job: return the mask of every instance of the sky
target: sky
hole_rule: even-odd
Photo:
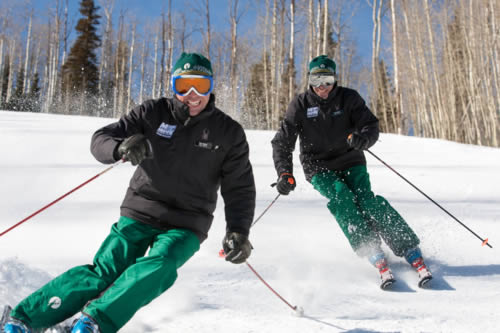
[[[306,182],[296,154],[294,158],[297,187],[289,196],[281,196],[251,231],[250,238],[254,248],[248,262],[289,304],[304,308],[304,317],[299,317],[255,276],[246,265],[233,265],[217,257],[225,230],[223,202],[219,200],[208,239],[202,245],[200,251],[180,269],[178,279],[172,288],[138,312],[119,333],[209,332],[226,333],[262,333],[347,332],[351,333],[404,332],[496,333],[500,324],[500,190],[500,149],[461,144],[442,140],[381,134],[380,140],[370,150],[411,181],[483,238],[488,238],[493,248],[482,247],[479,240],[369,154],[367,160],[373,191],[387,198],[419,236],[426,262],[434,275],[430,290],[417,288],[417,275],[404,260],[391,254],[384,245],[396,281],[393,292],[380,290],[378,271],[353,253],[340,229],[326,207],[327,201]],[[0,238],[0,305],[15,304],[53,277],[76,265],[89,263],[114,222],[134,168],[128,163],[119,165],[33,218]],[[0,232],[107,168],[92,157],[89,151],[90,137],[95,130],[110,123],[112,119],[0,111]],[[276,189],[269,186],[275,180],[270,141],[275,132],[246,130],[257,190],[256,217],[276,198]]]
[[[365,0],[356,0],[352,2],[352,6],[357,8],[355,15],[352,18],[351,24],[353,38],[357,41],[358,48],[364,63],[369,63],[371,56],[372,22],[371,15],[371,9]],[[160,16],[163,6],[167,6],[168,0],[115,0],[115,15],[117,15],[123,10],[134,14],[140,21],[155,20]],[[210,0],[210,9],[212,17],[213,28],[217,29],[228,25],[227,17],[228,17],[227,0]],[[255,19],[258,9],[256,6],[248,6],[242,18],[241,25],[241,32],[244,32],[255,27]],[[189,2],[177,0],[172,0],[172,6],[174,11],[185,11],[189,12],[188,19],[199,20],[199,15],[192,13],[197,0],[193,0]],[[32,0],[34,5],[39,9],[44,10],[53,6],[55,0]],[[70,8],[69,12],[74,14],[74,21],[76,25],[78,15],[79,1],[73,0],[68,2]],[[254,1],[240,1],[240,8]]]

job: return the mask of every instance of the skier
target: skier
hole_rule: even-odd
[[[324,54],[311,60],[309,64],[309,87],[307,91],[295,97],[290,103],[280,128],[272,140],[274,165],[278,174],[277,190],[280,194],[287,195],[295,188],[296,182],[293,173],[292,157],[297,137],[300,137],[300,158],[306,178],[318,192],[329,200],[327,207],[335,218],[354,251],[359,255],[367,258],[379,271],[381,278],[381,288],[386,289],[395,281],[381,246],[381,237],[397,257],[402,255],[419,273],[419,286],[422,286],[433,277],[423,261],[418,237],[386,199],[372,192],[363,151],[375,144],[379,135],[379,122],[356,91],[336,84],[336,63]]]
[[[227,260],[237,264],[245,262],[252,250],[248,236],[255,209],[255,187],[253,173],[249,158],[249,148],[242,126],[215,107],[213,88],[213,76],[210,61],[197,53],[183,53],[173,67],[172,86],[175,97],[146,101],[116,122],[97,130],[92,138],[91,151],[99,162],[113,163],[123,158],[138,166],[131,180],[121,207],[121,216],[99,249],[92,264],[73,268],[53,280],[29,296],[13,309],[2,332],[32,332],[37,329],[50,327],[81,311],[81,315],[72,326],[72,333],[117,332],[140,309],[172,286],[177,277],[177,270],[198,250],[205,239],[212,222],[219,186],[225,203],[226,229],[223,245]]]

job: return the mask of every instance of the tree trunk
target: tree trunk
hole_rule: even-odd
[[[206,41],[205,48],[206,56],[209,60],[210,59],[211,39],[211,32],[210,15],[209,4],[209,0],[205,0],[205,2],[206,14],[205,12],[206,18],[207,27],[206,36]]]
[[[268,81],[269,80],[268,73],[268,51],[267,46],[268,38],[269,4],[269,0],[266,0],[266,12],[264,26],[264,38],[263,59],[264,81],[265,107],[265,129],[271,129],[270,112],[270,91]]]
[[[295,65],[294,67],[295,61],[295,0],[290,0],[290,34],[289,57],[289,65],[288,80],[289,84],[288,91],[288,103],[293,99],[295,91]]]
[[[152,98],[155,99],[158,97],[157,92],[157,70],[158,64],[157,66],[158,58],[158,47],[159,31],[155,34],[154,47],[154,54],[153,69],[153,73],[152,92]]]
[[[231,43],[230,74],[231,97],[232,101],[232,113],[235,118],[237,111],[237,79],[236,75],[237,59],[236,60],[237,52],[237,31],[238,17],[237,19],[238,11],[238,0],[229,0],[229,14],[231,25]]]
[[[131,94],[131,89],[133,74],[133,61],[134,53],[135,39],[136,29],[136,25],[134,22],[132,30],[132,37],[130,49],[129,60],[129,74],[128,76],[127,99],[126,110],[127,114],[130,110],[131,102],[132,99]]]
[[[24,71],[25,75],[23,80],[23,84],[22,91],[23,95],[27,93],[29,91],[28,76],[29,78],[28,71],[28,67],[30,51],[31,36],[32,30],[32,24],[33,12],[32,12],[29,19],[28,31],[27,34],[26,49],[24,65]]]
[[[395,89],[395,97],[396,101],[395,110],[396,108],[395,114],[397,115],[401,114],[401,120],[398,116],[394,121],[394,128],[398,134],[402,134],[402,119],[404,119],[404,113],[402,108],[400,88],[399,87],[399,78],[398,55],[398,36],[396,22],[396,13],[395,0],[391,0],[390,4],[391,6],[391,17],[393,52],[394,83]]]
[[[322,54],[327,54],[327,42],[329,37],[328,34],[328,23],[329,11],[328,4],[329,0],[325,0],[324,9],[323,31],[323,37]]]

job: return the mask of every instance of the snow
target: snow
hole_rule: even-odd
[[[493,248],[483,247],[479,240],[377,160],[367,154],[368,166],[374,191],[388,199],[419,235],[426,260],[434,274],[433,289],[418,289],[416,273],[400,258],[388,255],[397,280],[394,292],[380,291],[378,273],[368,263],[354,254],[326,206],[327,202],[305,180],[295,155],[297,188],[290,196],[281,196],[252,230],[251,237],[254,249],[249,262],[266,281],[290,303],[304,308],[304,316],[298,316],[257,278],[246,265],[232,265],[218,257],[225,226],[223,204],[219,201],[209,238],[194,257],[179,270],[179,278],[173,287],[139,312],[120,332],[289,332],[498,332],[500,325],[500,149],[466,145],[440,140],[382,134],[380,140],[371,150],[453,214],[483,238],[488,237]],[[134,168],[128,163],[116,167],[50,208],[0,238],[0,302],[13,305],[53,277],[76,265],[88,264],[119,215],[119,207]],[[1,111],[0,119],[0,232],[107,168],[91,156],[89,149],[91,135],[96,129],[114,120],[71,116],[9,112]],[[276,190],[269,186],[277,178],[272,164],[270,141],[274,132],[247,131],[257,186],[257,217],[276,196]]]

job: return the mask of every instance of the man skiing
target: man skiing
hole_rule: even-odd
[[[293,170],[292,157],[297,137],[300,137],[300,158],[306,178],[320,194],[329,199],[327,207],[335,218],[354,251],[359,255],[367,258],[379,271],[382,280],[381,288],[386,290],[395,280],[381,248],[381,238],[397,256],[402,256],[417,270],[420,280],[418,286],[422,286],[433,277],[423,261],[417,236],[386,199],[372,192],[363,151],[376,143],[379,135],[378,119],[369,110],[364,101],[356,91],[338,85],[336,79],[336,63],[323,54],[311,60],[309,64],[309,87],[307,91],[297,96],[291,101],[280,127],[272,141],[274,163],[278,174],[277,191],[283,195],[288,195],[296,186]]]
[[[81,311],[81,315],[72,326],[71,333],[116,332],[140,309],[172,286],[177,277],[177,270],[195,253],[206,238],[213,219],[219,186],[225,203],[226,233],[223,242],[227,260],[236,264],[245,262],[252,250],[248,236],[255,209],[255,187],[247,140],[242,126],[215,107],[215,98],[213,94],[213,76],[210,61],[201,55],[194,53],[183,53],[173,67],[172,85],[175,97],[146,101],[118,121],[96,131],[92,138],[91,151],[99,162],[113,163],[123,159],[138,166],[131,180],[121,207],[121,215],[95,256],[93,264],[72,268],[29,296],[13,309],[2,331],[7,333],[32,332],[37,329],[50,327]]]

